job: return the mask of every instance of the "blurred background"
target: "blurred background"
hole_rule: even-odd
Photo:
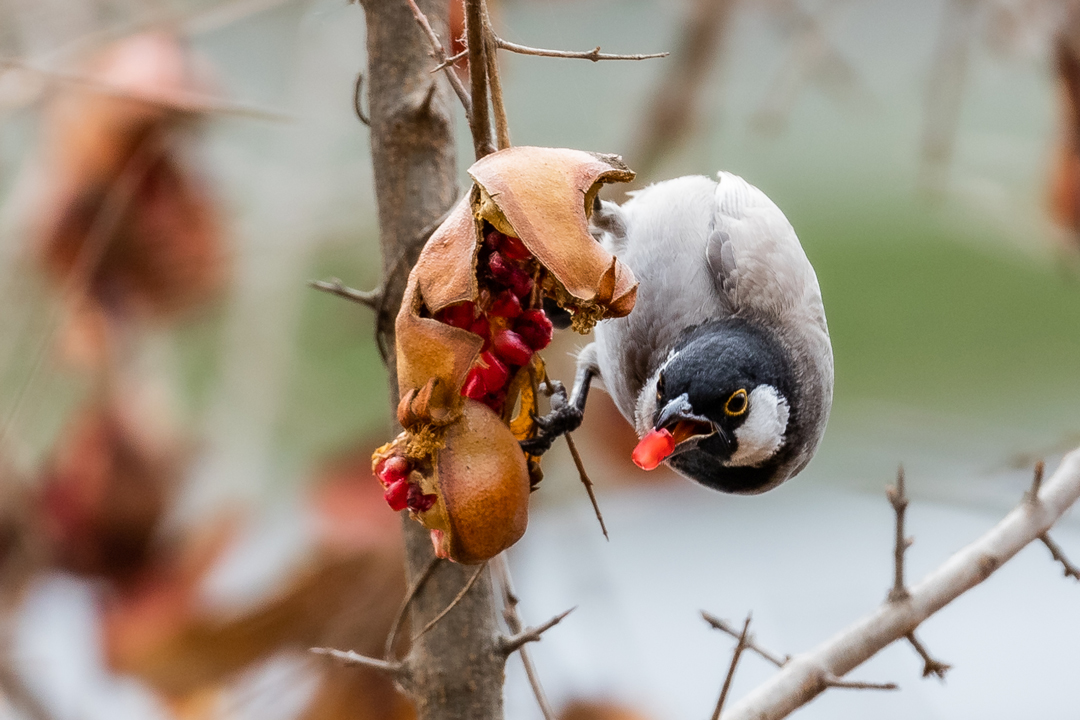
[[[410,718],[410,711],[380,678],[312,660],[305,648],[324,644],[378,655],[403,590],[397,517],[384,506],[367,458],[392,435],[384,374],[368,309],[307,288],[307,280],[335,276],[360,289],[378,285],[379,260],[368,134],[353,109],[356,74],[364,65],[364,13],[341,0],[4,0],[0,5],[0,594],[0,711],[13,718]],[[761,498],[722,497],[661,470],[645,475],[628,460],[636,438],[606,397],[595,392],[578,438],[612,536],[605,542],[564,445],[545,457],[546,480],[533,498],[530,531],[509,554],[526,621],[536,623],[573,605],[579,609],[532,650],[549,697],[565,718],[699,718],[712,711],[734,642],[706,628],[699,609],[736,621],[752,610],[758,640],[780,654],[808,650],[881,602],[891,581],[892,512],[882,494],[902,462],[911,492],[909,577],[915,580],[985,530],[1020,499],[1040,458],[1051,468],[1080,438],[1080,31],[1065,0],[726,0],[489,0],[502,36],[531,46],[627,53],[673,51],[667,60],[596,63],[503,55],[503,82],[513,142],[621,153],[643,182],[730,169],[765,190],[788,215],[820,277],[836,356],[836,398],[819,456],[798,479]],[[1076,718],[1071,682],[1080,663],[1080,590],[1038,545],[926,624],[919,636],[952,669],[946,683],[920,679],[921,663],[907,647],[891,647],[854,675],[902,685],[897,694],[832,690],[800,713],[805,718]],[[507,717],[540,718],[517,659],[508,663]],[[553,375],[569,381],[580,338],[564,333],[544,354]],[[756,658],[746,658],[734,682],[737,698],[773,672]],[[1080,557],[1080,524],[1067,517],[1054,537]],[[458,111],[462,190],[472,149]]]

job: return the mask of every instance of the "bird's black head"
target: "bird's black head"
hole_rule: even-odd
[[[705,485],[724,492],[751,494],[766,491],[786,478],[778,476],[778,471],[790,455],[792,425],[797,408],[793,400],[791,365],[780,345],[767,330],[741,320],[731,319],[700,324],[684,333],[656,378],[655,403],[651,416],[653,429],[670,431],[676,446],[667,462],[677,471]]]

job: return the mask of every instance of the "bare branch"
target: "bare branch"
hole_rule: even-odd
[[[789,654],[781,657],[762,647],[756,643],[752,634],[748,634],[743,641],[746,648],[753,651],[767,661],[778,667],[783,667],[790,659]],[[740,637],[741,633],[725,621],[712,615],[705,611],[701,611],[702,618],[715,629],[719,630],[737,639]]]
[[[583,59],[595,62],[606,60],[623,60],[634,61],[667,57],[671,53],[665,52],[646,54],[609,54],[600,52],[601,48],[598,46],[591,50],[582,52],[574,51],[567,51],[530,47],[511,42],[496,36],[494,40],[498,48],[520,54],[536,56],[570,59]]]
[[[919,624],[968,590],[982,582],[1029,543],[1041,538],[1080,497],[1080,449],[1065,456],[1055,473],[1042,487],[1037,504],[1023,502],[985,534],[958,552],[909,590],[909,597],[904,602],[887,602],[808,653],[794,657],[772,678],[758,687],[729,710],[726,720],[779,720],[811,700],[827,688],[824,673],[842,677],[890,644],[913,633]]]
[[[1040,539],[1049,550],[1054,560],[1060,563],[1064,569],[1064,576],[1073,578],[1080,581],[1080,568],[1072,564],[1064,554],[1060,547],[1051,539],[1048,532],[1039,537]]]
[[[594,511],[606,540],[610,540],[595,494],[593,484],[586,471],[581,457],[573,440],[570,433],[565,433],[564,436],[579,474],[580,479],[586,490],[592,504]]]
[[[521,633],[523,624],[516,607],[519,601],[513,590],[513,584],[509,568],[509,563],[505,553],[501,553],[496,559],[495,570],[499,577],[504,602],[503,615],[508,627],[512,633]],[[549,703],[529,654],[524,644],[518,650],[518,654],[521,660],[529,682],[542,714],[546,720],[556,720],[556,715]]]
[[[405,666],[399,662],[390,662],[365,656],[352,651],[345,651],[324,647],[322,648],[311,648],[310,652],[328,657],[345,665],[366,667],[384,672],[393,676],[398,676],[405,672]]]
[[[485,54],[496,133],[498,149],[505,149],[511,146],[509,131],[508,120],[506,115],[502,92],[497,49],[497,41],[485,3],[482,4],[485,48]]]
[[[414,584],[408,589],[404,597],[392,624],[385,643],[384,656],[388,661],[392,659],[395,640],[404,618],[406,612],[412,600],[430,577],[442,559],[433,556],[430,561]]]
[[[907,599],[909,594],[904,582],[904,553],[913,541],[904,536],[904,521],[908,500],[905,490],[905,479],[903,467],[898,468],[896,485],[887,488],[886,494],[896,514],[895,531],[894,564],[894,585],[888,595],[888,601],[897,602]]]
[[[913,632],[906,634],[906,639],[920,656],[925,664],[922,673],[923,678],[933,675],[937,676],[940,680],[944,681],[946,673],[952,666],[934,659],[924,645],[920,643]]]
[[[413,637],[413,643],[430,630],[457,605],[468,592],[483,572],[488,567],[486,562],[479,566],[458,594],[446,608],[428,622],[423,629]]]
[[[712,720],[719,720],[728,693],[733,679],[736,668],[743,650],[746,646],[747,635],[752,616],[748,614],[741,632],[738,637],[738,642],[733,652],[733,655],[722,688],[721,692],[712,716]]]
[[[468,52],[467,48],[454,55],[447,58],[433,68],[431,72],[437,72],[453,65],[457,62],[467,57]]]
[[[308,281],[311,287],[349,300],[356,303],[364,305],[374,310],[378,310],[382,300],[382,294],[380,290],[368,291],[360,291],[344,285],[340,279],[335,278],[323,281]]]
[[[446,52],[438,36],[432,28],[426,16],[421,10],[415,0],[406,0],[416,20],[428,38],[432,49],[432,55],[438,63],[436,70],[440,69],[444,70],[452,88],[462,104],[467,120],[472,114],[472,102],[468,91],[450,66],[459,58],[455,56],[451,59],[447,57]]]
[[[354,110],[359,120],[366,126],[370,127],[370,120],[362,108],[362,89],[364,77],[363,72],[358,73],[354,88],[353,103]]]
[[[484,0],[465,0],[465,19],[471,88],[470,93],[473,103],[469,123],[472,136],[475,156],[478,160],[494,151],[491,135],[491,129],[488,102],[488,73],[486,55],[485,27],[483,23],[484,7]]]
[[[543,633],[555,626],[571,613],[577,607],[573,607],[556,616],[539,626],[527,628],[510,637],[501,638],[500,646],[505,655],[509,655],[523,647],[526,643],[539,641]]]

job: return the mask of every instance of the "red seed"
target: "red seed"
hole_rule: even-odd
[[[519,334],[511,330],[502,330],[494,336],[492,341],[493,349],[499,358],[511,365],[520,366],[527,365],[533,354],[533,350],[522,338]]]
[[[530,252],[519,238],[512,236],[504,236],[504,240],[499,248],[502,254],[511,260],[519,261],[528,259],[533,256]]]
[[[392,456],[380,462],[376,473],[380,481],[384,487],[388,487],[401,480],[407,479],[411,469],[411,464],[406,458],[399,456]]]
[[[493,393],[504,387],[507,383],[510,375],[509,370],[492,352],[488,351],[481,354],[479,358],[479,364],[476,366],[480,371],[487,393]]]
[[[468,328],[469,331],[483,338],[484,343],[481,351],[487,351],[490,347],[491,333],[490,328],[490,324],[487,318],[482,316],[473,321]]]
[[[512,291],[504,291],[494,298],[488,313],[489,315],[497,317],[516,318],[522,314],[522,307],[519,299]]]
[[[633,462],[646,471],[654,469],[675,450],[675,442],[671,432],[666,429],[654,430],[644,436],[634,450],[632,456]]]
[[[406,480],[401,480],[387,488],[384,492],[384,499],[393,511],[399,511],[407,508],[410,485]]]
[[[515,268],[516,272],[510,285],[511,291],[521,299],[530,295],[534,286],[534,282],[531,276],[519,269]]]
[[[486,234],[484,240],[484,245],[491,250],[497,250],[501,247],[507,236],[495,229],[491,229]]]
[[[493,279],[500,284],[506,286],[518,297],[523,297],[531,293],[534,284],[531,276],[523,270],[515,265],[499,252],[492,252],[488,260],[488,266]]]
[[[479,367],[473,367],[469,372],[461,391],[461,395],[476,400],[481,400],[487,393],[481,371]]]
[[[445,308],[438,313],[436,317],[439,321],[457,328],[468,329],[471,323],[473,323],[475,315],[475,305],[471,302],[463,302]]]
[[[529,347],[536,351],[542,350],[550,344],[553,334],[553,324],[542,310],[537,309],[525,311],[515,323],[514,329]]]
[[[420,486],[416,484],[410,484],[408,488],[407,503],[408,508],[416,512],[424,512],[430,509],[437,502],[437,495],[433,494],[424,494]]]

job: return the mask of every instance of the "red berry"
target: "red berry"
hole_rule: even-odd
[[[519,334],[511,330],[502,330],[494,336],[492,343],[494,352],[503,360],[511,365],[520,366],[527,365],[533,353],[532,349],[522,338]]]
[[[542,350],[550,344],[553,333],[553,324],[542,310],[537,309],[524,312],[515,322],[514,329],[527,345],[535,351]]]
[[[517,271],[512,279],[510,286],[511,291],[521,299],[530,295],[534,286],[534,282],[531,276],[519,269],[515,268]]]
[[[394,511],[399,511],[406,508],[410,485],[406,480],[400,480],[386,489],[384,492],[384,499]]]
[[[389,487],[399,481],[407,478],[411,470],[411,464],[406,458],[399,456],[392,456],[379,463],[376,473],[380,481],[385,487]]]
[[[475,313],[475,305],[471,302],[463,302],[445,308],[438,313],[436,317],[439,321],[457,328],[468,329],[474,319]]]
[[[515,318],[521,315],[522,309],[520,301],[514,293],[509,291],[503,291],[494,299],[488,312],[489,315],[497,317]]]
[[[503,255],[511,260],[519,261],[528,259],[532,257],[531,253],[519,238],[512,236],[504,236],[504,240],[499,248]]]
[[[674,451],[676,444],[671,432],[666,429],[654,429],[645,435],[635,448],[632,454],[632,461],[644,470],[651,470],[655,468]]]
[[[491,333],[490,330],[490,324],[487,318],[483,316],[474,320],[468,328],[469,331],[483,338],[485,342],[481,350],[487,350],[490,346]]]
[[[433,494],[424,494],[418,484],[410,484],[408,488],[407,501],[408,508],[416,512],[424,512],[430,509],[437,502],[437,495]]]
[[[497,250],[501,247],[507,236],[495,229],[491,229],[486,234],[484,240],[484,245],[491,250]]]

